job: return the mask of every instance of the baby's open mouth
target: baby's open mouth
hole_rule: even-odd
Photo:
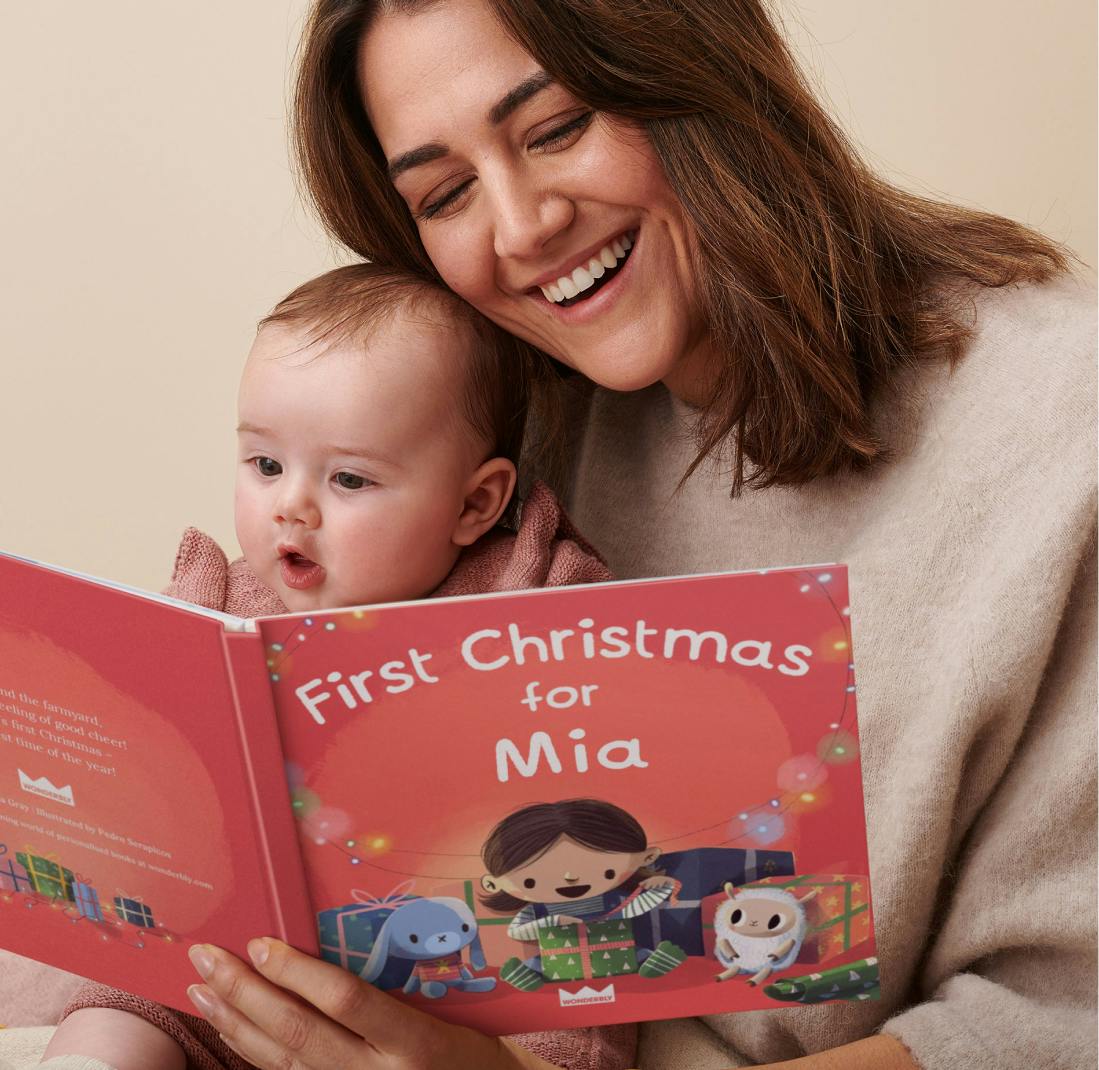
[[[315,586],[322,582],[325,576],[325,569],[319,564],[311,560],[299,551],[288,548],[280,548],[280,566],[283,582],[292,589],[303,590]]]
[[[555,892],[565,898],[574,899],[580,898],[590,890],[591,885],[584,885],[568,886],[555,888]]]
[[[619,272],[629,258],[636,236],[636,230],[623,234],[602,247],[587,263],[574,269],[570,275],[563,275],[554,282],[539,287],[546,300],[560,307],[568,307],[592,297]]]

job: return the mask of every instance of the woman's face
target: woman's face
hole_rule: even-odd
[[[683,211],[645,137],[633,127],[593,111],[546,76],[535,60],[506,35],[482,0],[448,0],[413,15],[389,14],[376,20],[359,51],[364,103],[389,165],[394,184],[410,210],[426,250],[446,284],[489,318],[606,387],[630,391],[662,381],[684,397],[705,361],[704,330],[697,297],[688,230]]]

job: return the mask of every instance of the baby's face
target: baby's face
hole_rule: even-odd
[[[236,532],[246,560],[262,581],[275,591],[292,612],[418,598],[436,588],[453,566],[461,547],[451,539],[463,510],[467,481],[478,465],[484,448],[462,418],[458,403],[465,385],[469,339],[466,330],[440,327],[402,312],[372,332],[366,342],[347,341],[330,348],[306,344],[305,330],[276,324],[261,329],[246,364],[239,393],[238,462],[235,497]]]

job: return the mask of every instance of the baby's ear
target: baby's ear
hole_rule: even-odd
[[[470,546],[497,523],[504,512],[514,492],[517,476],[515,465],[507,458],[498,457],[490,459],[479,466],[466,483],[462,512],[452,534],[452,542],[459,546]]]

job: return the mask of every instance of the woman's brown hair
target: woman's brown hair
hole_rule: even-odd
[[[1039,233],[1005,218],[916,196],[889,184],[870,170],[811,94],[787,46],[757,0],[486,0],[509,32],[555,80],[591,107],[642,125],[691,224],[707,324],[723,360],[699,421],[697,457],[685,476],[712,452],[728,448],[734,495],[744,487],[794,483],[866,466],[884,454],[871,420],[871,402],[896,367],[930,355],[956,361],[967,342],[965,282],[994,288],[1019,281],[1042,281],[1067,268],[1066,254]],[[382,153],[363,109],[357,77],[358,44],[377,13],[418,11],[431,0],[317,0],[305,31],[297,83],[294,136],[302,176],[326,227],[359,255],[433,274],[409,212],[387,177]]]

